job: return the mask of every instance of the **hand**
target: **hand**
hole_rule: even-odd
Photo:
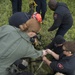
[[[43,56],[47,55],[47,51],[45,50],[43,50]]]
[[[52,54],[52,50],[48,49],[46,49],[47,54]]]
[[[42,58],[43,62],[44,61],[47,59],[44,55]]]

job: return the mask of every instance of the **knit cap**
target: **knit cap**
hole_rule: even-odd
[[[26,13],[22,12],[16,12],[18,13],[14,13],[9,19],[9,24],[12,26],[18,27],[19,29],[19,25],[23,24],[24,23],[28,20],[29,20],[29,18]]]

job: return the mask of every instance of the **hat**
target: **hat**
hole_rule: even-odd
[[[42,23],[42,18],[40,14],[36,12],[35,11],[31,17],[36,19],[39,23]]]
[[[54,42],[57,44],[61,44],[65,42],[65,40],[61,35],[57,35],[54,39]]]
[[[20,25],[24,23],[28,20],[29,20],[29,19],[26,13],[22,12],[18,12],[14,14],[9,18],[9,24],[12,26],[14,26],[19,28],[19,24]]]

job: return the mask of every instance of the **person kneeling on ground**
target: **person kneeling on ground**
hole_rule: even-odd
[[[62,73],[66,75],[75,75],[75,42],[68,41],[64,43],[62,49],[63,47],[63,54],[66,56],[62,57],[59,57],[61,56],[57,54],[51,50],[47,50],[47,53],[53,56],[57,61],[52,61],[48,60],[44,55],[43,60],[49,67],[51,67],[53,69],[54,73],[58,72]],[[50,74],[49,73],[49,75],[50,75]],[[54,75],[54,74],[53,73],[53,75]]]

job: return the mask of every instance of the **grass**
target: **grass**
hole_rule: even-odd
[[[49,32],[47,31],[50,26],[52,25],[53,21],[53,13],[47,6],[47,11],[45,17],[44,23],[41,25],[42,27],[41,31],[40,31],[43,37],[43,39],[45,43],[45,45],[51,41],[50,39],[54,37],[56,30],[52,32]],[[3,25],[7,25],[8,24],[8,20],[9,18],[12,14],[12,8],[10,0],[1,0],[0,3],[0,26]],[[75,21],[75,10],[74,12],[75,6],[75,2],[74,4],[75,1],[74,0],[70,1],[71,0],[67,1],[69,0],[57,0],[60,1],[65,2],[68,6],[73,16],[74,21],[73,26],[67,33],[65,36],[65,39],[69,40],[67,39],[71,40],[75,40],[75,37],[73,33],[75,33],[75,29],[74,31],[75,25],[74,27]],[[31,1],[27,0],[22,0],[22,12],[27,12],[29,9],[29,2]],[[48,1],[49,0],[47,0],[47,1]]]
[[[40,27],[42,27],[40,32],[42,36],[42,43],[43,47],[42,48],[46,46],[50,41],[51,43],[51,40],[54,36],[56,32],[56,30],[51,32],[48,32],[48,28],[53,24],[53,13],[47,6],[47,11],[45,17],[44,23],[40,25],[42,26]],[[0,3],[0,26],[5,25],[9,24],[8,23],[9,18],[12,14],[12,8],[10,0],[1,0]],[[75,39],[75,24],[74,26],[75,22],[75,10],[74,12],[75,8],[75,0],[57,0],[60,1],[65,2],[68,6],[72,14],[74,22],[73,21],[73,26],[72,27],[66,34],[64,38],[67,40],[71,40],[74,41]],[[28,7],[30,0],[22,0],[22,12],[27,12],[29,9],[29,5]],[[48,1],[50,0],[46,0]]]

